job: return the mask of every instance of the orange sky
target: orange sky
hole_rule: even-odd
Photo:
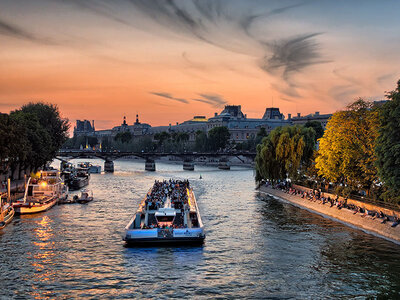
[[[373,100],[384,98],[384,92],[393,89],[400,74],[399,41],[397,37],[398,17],[392,16],[400,5],[395,1],[388,1],[383,4],[372,1],[333,2],[329,1],[299,3],[295,1],[204,1],[200,3],[189,1],[173,1],[173,6],[162,0],[109,2],[100,0],[64,2],[60,0],[17,1],[4,0],[0,5],[0,112],[8,112],[30,101],[43,101],[58,104],[63,115],[74,124],[76,119],[95,119],[96,129],[105,129],[120,124],[125,114],[129,124],[134,122],[135,114],[139,113],[141,121],[155,126],[184,121],[196,115],[211,116],[222,109],[225,104],[241,104],[243,112],[250,117],[262,117],[266,107],[273,105],[280,108],[284,114],[301,112],[305,114],[317,111],[329,113],[342,108],[358,96]],[[375,12],[380,9],[380,18]]]

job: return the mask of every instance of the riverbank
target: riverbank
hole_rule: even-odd
[[[357,229],[361,230],[369,234],[372,234],[400,245],[400,225],[396,227],[391,227],[392,222],[388,222],[382,225],[382,219],[375,218],[374,220],[371,216],[363,216],[359,213],[356,214],[351,210],[344,208],[339,210],[336,206],[330,207],[330,205],[308,200],[303,198],[299,195],[291,195],[280,190],[265,186],[261,186],[259,189],[260,192],[290,203],[291,204],[298,207],[320,215],[351,227]]]

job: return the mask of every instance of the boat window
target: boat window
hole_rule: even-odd
[[[158,222],[172,222],[174,218],[174,216],[158,216],[156,217]]]

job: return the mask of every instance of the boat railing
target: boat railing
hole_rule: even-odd
[[[203,224],[200,213],[198,208],[196,199],[192,190],[193,201],[196,208],[197,217],[200,229],[202,226],[203,228]]]

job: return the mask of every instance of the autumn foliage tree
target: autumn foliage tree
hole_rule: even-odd
[[[366,102],[360,98],[356,101],[348,106],[346,110],[335,112],[328,122],[326,130],[323,136],[320,140],[318,154],[316,158],[316,166],[319,174],[331,182],[345,184],[350,186],[357,190],[361,189],[370,190],[374,181],[377,179],[376,157],[374,149],[378,133],[378,109],[370,102]]]

